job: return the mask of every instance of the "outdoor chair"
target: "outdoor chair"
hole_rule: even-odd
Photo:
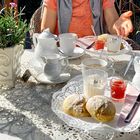
[[[31,18],[30,23],[30,30],[31,28],[30,32],[30,36],[32,37],[34,33],[40,33],[41,31],[41,16],[42,10],[42,6],[40,6],[34,13]]]

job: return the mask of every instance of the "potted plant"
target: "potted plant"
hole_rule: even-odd
[[[14,87],[16,78],[19,73],[20,67],[20,58],[23,52],[23,50],[25,35],[28,29],[26,22],[21,20],[20,15],[21,17],[21,12],[19,13],[16,12],[16,5],[13,3],[11,3],[11,7],[9,8],[5,8],[0,11],[0,87],[7,87],[9,88]]]

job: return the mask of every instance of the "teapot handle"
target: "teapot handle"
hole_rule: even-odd
[[[34,47],[36,47],[38,42],[38,38],[39,34],[38,33],[34,33],[33,36],[33,41]]]

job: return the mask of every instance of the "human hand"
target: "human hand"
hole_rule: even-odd
[[[127,37],[129,34],[130,33],[133,31],[133,26],[130,18],[132,15],[132,11],[128,11],[128,12],[123,13],[115,23],[114,22],[113,28],[116,32],[118,36],[119,35],[125,37]]]

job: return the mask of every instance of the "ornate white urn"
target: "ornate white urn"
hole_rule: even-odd
[[[0,49],[0,88],[11,88],[15,86],[15,81],[17,77],[20,73],[20,59],[23,52],[23,46],[17,45],[16,46],[2,49]]]

